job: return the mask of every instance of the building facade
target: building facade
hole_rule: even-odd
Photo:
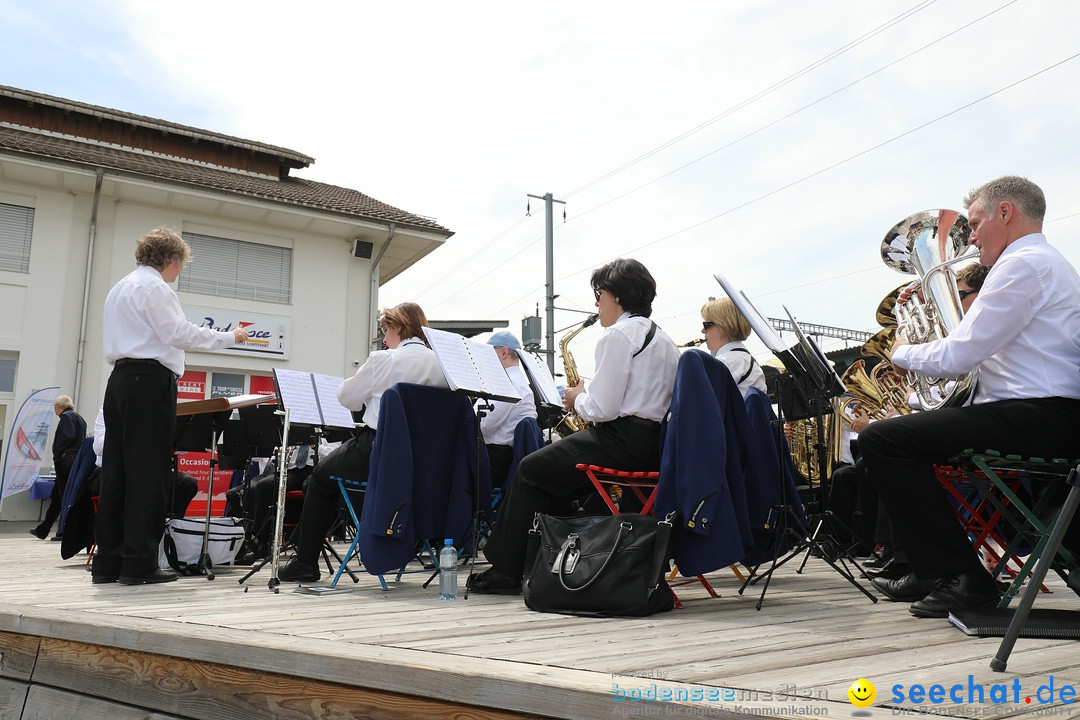
[[[358,191],[295,177],[291,172],[310,166],[315,160],[294,151],[146,117],[0,85],[0,443],[0,462],[7,451],[10,427],[22,401],[37,389],[55,386],[73,398],[77,410],[91,423],[100,405],[110,368],[102,360],[102,314],[105,297],[115,282],[133,269],[135,241],[150,229],[164,225],[182,234],[193,248],[193,259],[175,287],[191,321],[227,329],[241,322],[253,335],[244,347],[212,353],[190,352],[179,392],[185,400],[271,390],[274,367],[347,376],[362,362],[375,342],[379,287],[443,244],[453,233],[431,220],[384,204]],[[0,503],[0,519],[34,519],[39,507],[22,493]]]

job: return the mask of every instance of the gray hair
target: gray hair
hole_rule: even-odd
[[[58,395],[54,401],[54,407],[60,407],[66,410],[74,410],[73,400],[68,395]]]
[[[1012,202],[1021,213],[1029,219],[1041,224],[1045,215],[1046,205],[1044,193],[1036,184],[1025,178],[1017,176],[1005,176],[986,183],[968,193],[964,200],[964,207],[968,208],[977,203],[988,210],[1002,201]]]

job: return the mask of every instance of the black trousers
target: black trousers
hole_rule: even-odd
[[[980,560],[952,510],[945,491],[936,478],[932,466],[968,449],[993,449],[1026,457],[1076,457],[1080,424],[1080,400],[1046,398],[1002,401],[957,408],[944,408],[889,419],[870,424],[860,435],[859,440],[869,479],[876,486],[916,577],[928,579],[974,570],[981,566]]]
[[[506,445],[486,444],[489,462],[491,484],[492,488],[502,487],[507,482],[510,468],[513,462],[513,447]]]
[[[367,481],[369,473],[369,462],[375,436],[375,429],[363,428],[358,436],[350,439],[319,461],[312,471],[306,485],[304,501],[297,533],[297,560],[305,564],[314,565],[317,561],[319,552],[327,535],[337,516],[341,495],[336,481],[331,476],[343,477],[360,482]]]
[[[164,530],[166,503],[166,487],[171,475],[171,451],[175,432],[177,391],[175,377],[166,367],[151,362],[131,362],[116,365],[108,380],[103,407],[106,432],[95,533],[98,546],[93,563],[93,574],[98,575],[145,575],[157,569],[158,546]]]
[[[575,467],[578,462],[629,470],[654,471],[660,468],[660,425],[632,418],[621,418],[617,420],[589,427],[531,453],[522,459],[503,501],[499,516],[492,529],[492,534],[484,549],[485,556],[496,570],[511,577],[520,578],[523,574],[528,535],[536,512],[549,514],[577,495],[587,491],[592,487],[586,475]]]
[[[269,548],[273,527],[274,512],[276,511],[279,479],[277,473],[259,475],[251,481],[243,500],[244,513],[251,521],[250,530],[259,547],[259,551]],[[312,468],[291,468],[286,471],[286,491],[302,490],[305,481],[312,473]]]

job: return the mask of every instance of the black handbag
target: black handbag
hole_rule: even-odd
[[[674,608],[674,597],[664,578],[670,556],[673,512],[663,519],[632,513],[604,516],[555,517],[536,513],[530,534],[523,588],[525,605],[535,611],[594,616],[644,616]]]

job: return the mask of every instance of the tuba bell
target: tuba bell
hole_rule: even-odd
[[[929,342],[944,338],[958,326],[963,316],[956,281],[954,266],[973,260],[978,249],[967,244],[970,228],[964,215],[954,210],[936,209],[918,213],[899,222],[886,235],[879,248],[884,263],[899,272],[917,275],[922,297],[913,292],[904,302],[897,302],[894,309],[898,328],[912,344]],[[908,371],[909,384],[914,387],[925,410],[962,404],[970,393],[975,375],[974,371],[959,379],[930,377]]]

